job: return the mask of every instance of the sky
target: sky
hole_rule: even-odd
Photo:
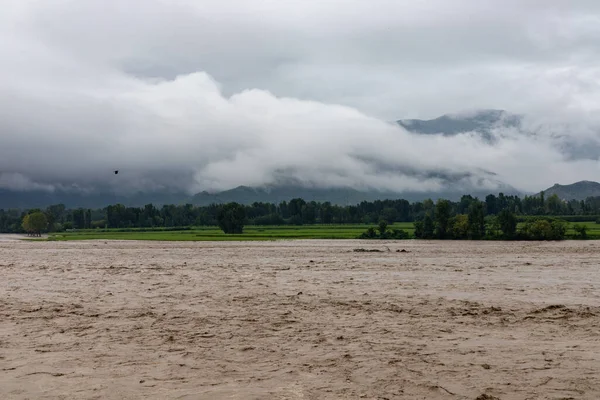
[[[342,0],[0,0],[0,188],[24,190],[131,191],[172,190],[192,192],[230,189],[239,185],[260,186],[294,180],[309,185],[404,191],[437,191],[449,184],[438,172],[454,177],[451,184],[468,189],[475,186],[493,191],[503,184],[529,193],[560,183],[599,179],[600,123],[600,2],[593,0]],[[472,132],[452,137],[413,135],[391,122],[405,118],[434,118],[447,113],[466,113],[490,107],[524,115],[523,130],[498,128],[496,142],[488,143]]]

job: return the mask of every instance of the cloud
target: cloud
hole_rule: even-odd
[[[19,173],[0,173],[0,189],[6,189],[18,191],[44,191],[51,192],[55,190],[54,186],[47,184],[41,184],[33,182],[27,177]]]
[[[450,182],[465,189],[474,185],[494,190],[501,181],[525,191],[538,190],[555,183],[598,178],[599,164],[592,148],[600,148],[597,92],[600,73],[598,59],[600,4],[584,0],[565,8],[563,2],[440,1],[410,2],[376,0],[375,4],[354,0],[342,3],[335,1],[222,1],[162,0],[130,1],[8,0],[10,12],[0,15],[0,188],[76,188],[80,190],[184,190],[190,193],[246,185],[261,185],[294,179],[311,185],[368,187],[390,190],[439,190]],[[414,135],[386,121],[414,117],[430,117],[488,107],[505,109],[527,115],[523,126],[531,135],[507,128],[497,132],[499,139],[491,145],[472,132],[452,137]]]

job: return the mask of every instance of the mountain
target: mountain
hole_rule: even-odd
[[[295,198],[302,198],[308,201],[330,202],[334,204],[356,204],[362,201],[371,201],[383,199],[405,199],[411,201],[421,201],[428,198],[435,200],[439,197],[458,201],[463,194],[469,194],[483,199],[490,191],[479,190],[474,184],[469,191],[455,187],[469,187],[470,183],[463,184],[483,175],[489,180],[494,180],[495,175],[493,171],[470,171],[460,174],[454,174],[441,168],[429,171],[410,167],[399,167],[395,165],[389,165],[375,158],[364,159],[364,161],[383,173],[394,173],[424,180],[434,178],[440,180],[446,189],[439,192],[397,192],[361,191],[354,188],[314,188],[306,187],[297,182],[282,180],[282,184],[274,186],[254,187],[242,186],[216,193],[202,192],[190,197],[187,193],[153,192],[139,193],[129,196],[123,196],[102,192],[87,195],[82,193],[59,191],[52,192],[36,191],[13,191],[0,189],[0,209],[15,208],[42,208],[52,204],[64,203],[67,207],[102,208],[110,204],[120,203],[129,206],[142,206],[149,203],[159,206],[166,204],[186,204],[205,205],[216,203],[236,202],[246,204],[257,202],[277,203]],[[465,132],[476,132],[492,143],[494,142],[494,130],[498,128],[517,128],[521,126],[522,117],[502,110],[486,109],[468,113],[456,114],[447,114],[431,120],[405,119],[395,122],[410,132],[421,135],[455,135]],[[501,182],[497,182],[502,188],[495,191],[507,194],[521,194]]]
[[[57,204],[63,204],[68,208],[79,208],[79,207],[96,209],[105,207],[108,205],[120,203],[129,206],[142,206],[149,203],[159,206],[166,204],[184,204],[190,201],[189,195],[182,193],[154,192],[144,193],[139,193],[129,196],[121,196],[108,193],[102,193],[88,194],[59,191],[50,192],[44,191],[13,191],[5,189],[0,189],[0,209],[9,209],[13,208],[18,209],[44,208],[50,205]]]
[[[354,205],[364,201],[370,201],[390,199],[404,199],[411,202],[420,201],[430,198],[435,201],[440,198],[457,201],[465,194],[470,194],[483,200],[491,192],[486,190],[474,190],[469,193],[462,191],[449,189],[441,192],[402,192],[380,191],[361,191],[350,188],[309,188],[297,186],[278,186],[255,188],[244,186],[240,186],[233,189],[216,193],[201,192],[192,197],[192,204],[200,206],[232,202],[237,202],[241,204],[251,204],[255,202],[278,203],[300,197],[306,201],[327,202],[340,205]],[[519,194],[514,190],[507,189],[504,194]]]
[[[546,198],[555,194],[561,199],[567,201],[575,199],[579,201],[584,200],[589,197],[595,197],[600,196],[600,183],[592,181],[580,181],[572,184],[566,185],[557,184],[543,191]]]
[[[430,198],[435,201],[440,198],[458,201],[465,193],[483,199],[491,191],[483,190],[473,190],[466,193],[461,190],[448,189],[440,192],[416,192],[362,191],[351,188],[310,188],[299,186],[268,186],[256,188],[241,186],[233,189],[214,193],[202,192],[190,197],[184,193],[141,193],[131,196],[119,196],[107,193],[100,193],[87,195],[74,193],[33,191],[19,192],[0,189],[0,209],[19,209],[42,208],[55,204],[63,204],[68,208],[85,208],[100,209],[112,204],[120,203],[126,206],[139,207],[151,203],[158,207],[167,204],[174,204],[179,205],[188,203],[198,206],[236,202],[242,204],[251,204],[255,202],[278,203],[300,197],[306,201],[328,202],[339,205],[354,205],[364,201],[370,201],[390,199],[404,199],[411,202],[420,201]],[[508,188],[502,191],[506,194],[520,194],[514,190]]]
[[[371,200],[377,197],[376,193],[367,192],[363,192],[350,188],[344,189],[333,188],[329,189],[311,188],[283,185],[285,186],[276,186],[254,187],[240,186],[233,189],[215,193],[201,192],[192,197],[192,204],[196,205],[203,206],[215,203],[219,204],[221,203],[236,202],[242,204],[251,204],[255,202],[278,203],[296,198],[302,198],[307,201],[327,202],[328,201],[334,204],[355,204],[365,200]]]
[[[405,119],[396,121],[398,125],[410,132],[420,134],[440,134],[446,136],[451,136],[466,132],[477,132],[485,138],[489,140],[493,140],[493,136],[492,131],[497,128],[518,128],[521,126],[522,116],[509,113],[503,110],[486,109],[477,111],[471,113],[455,114],[447,114],[431,120],[409,119]]]

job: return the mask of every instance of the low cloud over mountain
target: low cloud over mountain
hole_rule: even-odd
[[[597,106],[597,32],[586,18],[600,14],[597,2],[581,2],[567,9],[559,2],[548,2],[545,14],[520,2],[497,2],[506,13],[467,1],[399,4],[384,0],[364,11],[354,0],[339,9],[339,2],[290,2],[285,8],[271,2],[267,10],[248,8],[245,2],[219,2],[132,0],[126,7],[116,0],[64,1],[9,0],[0,18],[0,189],[80,193],[186,192],[227,190],[241,185],[256,187],[294,182],[300,185],[406,192],[480,189],[494,191],[506,187],[532,192],[555,183],[597,179],[600,171],[597,156],[600,145]],[[399,124],[385,121],[419,114],[433,117],[447,111],[455,113],[495,104],[511,106],[515,115],[482,111],[449,115],[433,122],[403,121]],[[460,33],[454,25],[466,9],[480,24]],[[433,45],[427,51],[402,38],[416,36]],[[480,39],[486,32],[498,40],[483,46]],[[486,55],[479,58],[459,56],[475,51]],[[438,43],[450,33],[453,45]],[[345,16],[343,26],[328,23]],[[373,43],[386,45],[378,51]],[[240,13],[227,13],[232,7]]]

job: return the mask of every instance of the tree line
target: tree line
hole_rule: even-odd
[[[501,209],[496,215],[486,216],[485,202],[472,202],[464,214],[453,214],[450,202],[443,200],[438,200],[432,214],[427,213],[424,218],[415,222],[415,238],[424,239],[481,240],[485,239],[522,240],[564,240],[566,233],[566,223],[564,219],[548,216],[531,216],[526,218],[522,227],[518,229],[517,215],[508,208]],[[586,229],[584,225],[575,225],[577,236],[581,238],[586,238]]]
[[[194,226],[223,226],[230,223],[224,230],[240,231],[239,225],[300,225],[323,224],[379,224],[382,220],[389,224],[396,222],[415,222],[415,236],[425,238],[465,238],[478,239],[489,235],[487,224],[493,231],[510,233],[508,214],[520,221],[532,216],[557,216],[575,221],[595,219],[600,213],[600,197],[591,197],[583,201],[562,201],[556,195],[545,197],[543,192],[538,196],[527,196],[523,197],[489,194],[483,201],[466,194],[458,201],[439,200],[435,203],[430,199],[411,203],[404,199],[390,200],[364,201],[358,204],[345,206],[332,204],[328,202],[308,202],[299,198],[277,204],[267,203],[254,203],[250,205],[228,204],[215,204],[207,206],[179,205],[165,205],[159,208],[150,203],[142,207],[127,207],[121,204],[110,205],[102,209],[68,209],[62,204],[50,206],[44,209],[22,210],[0,210],[0,233],[22,233],[32,231],[22,224],[28,214],[41,213],[46,217],[44,231],[58,232],[71,229],[140,228],[160,228],[171,229]],[[490,216],[498,216],[495,226],[491,224]],[[231,220],[244,220],[232,225]],[[544,220],[552,225],[550,219]]]

